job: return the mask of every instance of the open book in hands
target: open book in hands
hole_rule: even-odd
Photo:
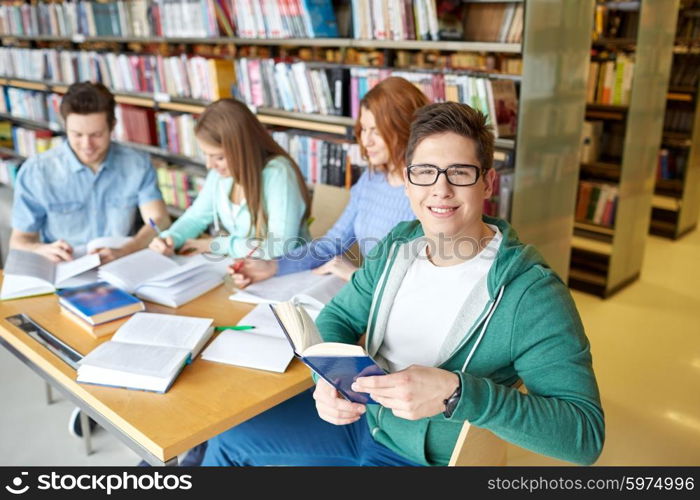
[[[341,395],[350,401],[363,404],[377,403],[366,393],[355,392],[351,389],[351,385],[358,377],[384,375],[385,371],[377,364],[361,346],[341,343],[324,342],[312,318],[303,306],[293,301],[286,301],[270,307],[292,347],[295,356],[303,362],[317,374],[336,388]]]

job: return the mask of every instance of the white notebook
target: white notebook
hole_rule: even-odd
[[[196,298],[221,284],[230,259],[210,260],[201,255],[175,260],[146,248],[100,267],[98,274],[101,279],[142,299],[171,307],[177,307]]]
[[[0,299],[6,300],[51,293],[57,289],[72,286],[71,279],[88,271],[100,265],[100,257],[96,254],[91,254],[69,261],[56,263],[41,255],[34,252],[13,249],[9,251],[5,266],[3,283],[0,293]]]
[[[77,382],[159,392],[166,392],[185,365],[197,355],[214,331],[213,319],[150,313],[137,313],[118,329],[110,341],[101,344],[79,362]]]
[[[255,283],[237,292],[229,297],[229,300],[252,303],[277,303],[284,302],[294,299],[297,303],[302,304],[314,316],[333,298],[347,282],[333,275],[317,275],[310,271],[303,271],[272,278]]]
[[[293,357],[293,351],[281,330],[279,325],[267,304],[260,304],[238,323],[242,325],[254,325],[256,329],[243,331],[227,330],[220,333],[209,345],[202,354],[202,359],[239,366],[283,373]]]

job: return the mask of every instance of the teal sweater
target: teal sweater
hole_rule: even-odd
[[[230,202],[230,195],[234,182],[232,177],[223,178],[215,170],[211,170],[207,176],[203,188],[190,208],[167,230],[162,233],[162,237],[172,237],[177,250],[187,239],[199,237],[217,217],[220,225],[229,235],[216,237],[211,246],[212,252],[237,258],[246,256],[255,243],[251,238],[251,214],[245,201],[238,208]],[[297,244],[310,239],[306,223],[302,220],[306,206],[299,189],[299,184],[291,164],[283,157],[275,157],[268,161],[262,172],[262,197],[267,220],[268,235],[255,256],[268,259],[279,257],[295,245],[290,245],[290,241]]]
[[[440,368],[457,373],[462,381],[462,397],[452,416],[446,419],[442,414],[414,421],[395,417],[391,411],[378,405],[368,405],[366,416],[374,439],[410,460],[429,465],[447,465],[464,421],[488,429],[507,441],[539,453],[581,464],[592,464],[600,454],[604,440],[604,418],[592,364],[589,344],[570,292],[533,247],[521,243],[512,227],[504,221],[484,216],[484,222],[498,226],[504,237],[483,288],[489,301],[483,311],[470,311],[468,296],[451,330],[458,333]],[[325,341],[355,343],[367,331],[366,347],[370,355],[376,356],[383,337],[389,312],[399,284],[417,253],[423,234],[420,222],[400,222],[370,254],[352,279],[322,311],[316,322]],[[529,394],[510,387],[521,378]]]

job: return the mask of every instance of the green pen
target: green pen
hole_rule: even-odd
[[[238,325],[236,326],[219,326],[215,327],[215,330],[219,331],[228,330],[248,330],[256,328],[254,327],[256,326],[246,325]]]

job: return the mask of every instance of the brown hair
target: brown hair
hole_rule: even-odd
[[[251,230],[255,227],[255,237],[264,238],[267,234],[267,216],[265,212],[262,188],[262,171],[268,161],[277,156],[285,158],[291,165],[296,175],[300,193],[306,205],[303,221],[308,218],[310,209],[310,197],[299,167],[284,149],[276,143],[270,134],[246,105],[234,99],[226,98],[214,102],[208,106],[198,120],[195,129],[195,134],[200,140],[223,149],[228,168],[236,183],[241,184],[251,216]]]
[[[86,81],[72,84],[68,88],[60,104],[60,112],[65,124],[68,114],[79,114],[106,113],[108,125],[111,131],[116,123],[115,112],[116,103],[113,94],[103,84]]]
[[[409,134],[410,124],[417,110],[431,101],[415,86],[403,78],[397,77],[389,77],[378,84],[367,93],[360,102],[360,107],[371,111],[374,117],[378,131],[389,150],[389,158],[394,170],[400,171],[404,166],[404,157]],[[354,126],[355,137],[360,147],[360,151],[363,159],[368,160],[367,152],[361,141],[361,126],[359,115]],[[370,165],[371,168],[386,169],[388,174],[389,165],[384,166]]]
[[[487,124],[487,118],[482,112],[464,104],[452,102],[445,102],[428,105],[417,112],[410,129],[410,134],[406,150],[406,164],[411,163],[415,149],[422,140],[429,136],[450,132],[474,140],[477,154],[481,168],[485,170],[492,168],[494,148],[494,136],[492,130],[492,126]]]

